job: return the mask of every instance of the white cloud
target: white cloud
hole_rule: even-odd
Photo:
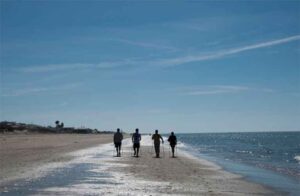
[[[250,90],[248,89],[250,88],[243,86],[235,86],[217,85],[202,85],[204,86],[192,87],[185,87],[181,89],[180,90],[182,94],[187,95],[205,95],[216,94],[233,93]]]
[[[245,46],[237,48],[231,48],[209,54],[203,55],[193,55],[175,58],[165,59],[159,60],[161,61],[156,61],[156,63],[154,63],[158,65],[169,66],[173,66],[187,63],[203,61],[217,59],[230,55],[231,55],[247,51],[261,48],[270,47],[276,45],[278,45],[290,42],[300,40],[300,35],[295,35],[297,36],[293,36],[281,39],[270,41]]]
[[[86,63],[63,64],[56,64],[42,65],[23,67],[18,69],[18,71],[25,73],[42,73],[53,72],[70,71],[75,70],[94,69],[111,69],[127,65],[134,64],[137,62],[130,59],[125,59],[123,60],[117,61],[113,61],[101,62],[96,64]]]
[[[117,68],[123,66],[127,66],[131,65],[136,66],[151,67],[155,66],[160,67],[164,67],[180,65],[188,63],[205,61],[210,60],[219,59],[231,55],[236,54],[247,51],[252,50],[269,47],[286,43],[300,40],[300,35],[295,35],[297,36],[292,36],[281,39],[274,40],[240,47],[236,48],[230,48],[220,51],[203,54],[181,56],[181,57],[166,58],[156,59],[154,60],[136,59],[129,58],[117,61],[109,61],[105,62],[105,61],[99,63],[93,64],[75,63],[77,64],[64,64],[37,66],[32,66],[21,68],[18,70],[27,73],[35,73],[59,71],[69,70],[84,69],[110,69]]]
[[[204,95],[221,94],[238,93],[252,91],[262,92],[266,93],[270,93],[275,92],[271,89],[263,88],[254,88],[245,86],[233,85],[205,85],[201,86],[197,86],[178,88],[177,90],[181,93],[179,94],[188,95]]]
[[[3,92],[2,97],[14,97],[27,95],[44,93],[47,92],[56,92],[63,91],[67,90],[74,89],[82,85],[81,83],[75,83],[73,84],[67,84],[55,87],[54,86],[50,87],[36,87],[17,89],[10,89],[6,92]]]
[[[40,73],[45,72],[58,71],[56,72],[67,70],[80,69],[85,68],[89,68],[93,66],[94,65],[88,64],[84,64],[77,63],[73,64],[55,64],[45,65],[31,66],[20,68],[17,70],[19,71],[27,73]]]
[[[160,44],[146,42],[138,41],[134,41],[126,39],[110,39],[108,40],[115,41],[131,45],[147,48],[160,49],[162,50],[177,51],[178,49],[174,47],[164,45]]]

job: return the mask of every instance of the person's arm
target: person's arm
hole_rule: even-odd
[[[121,140],[123,140],[123,134],[121,132]]]
[[[134,142],[134,133],[132,136],[132,142]]]
[[[163,144],[164,142],[164,141],[161,135],[160,136],[160,137],[162,141]]]
[[[142,138],[141,137],[141,133],[139,136],[139,140],[140,142]]]

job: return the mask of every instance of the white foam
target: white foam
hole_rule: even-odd
[[[78,163],[82,164],[87,163],[93,163],[93,168],[88,171],[98,175],[86,176],[81,181],[77,181],[64,187],[56,186],[40,189],[36,195],[114,195],[127,195],[131,196],[150,195],[169,195],[168,192],[172,191],[172,187],[169,182],[159,182],[137,179],[131,175],[127,175],[124,173],[115,171],[108,168],[115,167],[121,168],[129,166],[119,162],[114,158],[112,156],[112,152],[115,150],[113,144],[100,145],[100,146],[78,151],[71,153],[75,158],[75,159],[67,163],[66,166],[74,163]],[[151,136],[142,136],[142,140],[141,145],[146,146],[151,146],[152,144]],[[132,146],[131,138],[122,141],[123,148],[130,147]],[[100,174],[104,173],[109,173],[108,178]],[[127,148],[125,151],[132,150]],[[105,183],[101,183],[104,179]]]
[[[77,180],[65,186],[55,186],[38,189],[36,195],[129,195],[133,196],[148,195],[168,195],[172,194],[172,190],[184,188],[179,184],[172,184],[169,182],[162,182],[150,181],[142,179],[138,179],[131,175],[128,175],[122,172],[116,171],[109,168],[115,167],[119,168],[128,167],[128,165],[117,161],[123,158],[113,158],[113,154],[115,153],[115,149],[113,143],[109,144],[105,144],[90,148],[70,153],[74,158],[70,161],[61,163],[58,165],[53,165],[46,170],[45,173],[51,174],[51,171],[55,171],[59,167],[63,169],[74,166],[74,164],[93,164],[93,167],[86,170],[96,175],[85,176],[81,180]],[[132,143],[131,138],[129,138],[122,141],[122,148],[125,153],[132,151]],[[150,135],[142,135],[141,146],[152,146],[153,142]],[[188,156],[191,158],[197,159],[197,158],[178,149],[178,153],[182,156]],[[168,146],[166,137],[163,138],[167,143],[163,144]],[[181,146],[184,147],[184,143],[177,143]],[[107,174],[109,175],[102,175]]]
[[[142,147],[143,146],[152,146],[153,144],[152,135],[141,135],[141,139],[142,138],[140,143]],[[127,148],[128,146],[132,145],[131,140],[129,140],[129,145],[128,144],[128,140],[126,143],[126,139],[123,143],[122,141],[122,145],[124,142],[125,146],[124,144],[125,147],[127,143]],[[164,137],[163,135],[163,139],[166,143],[167,141],[167,137]]]
[[[300,155],[298,155],[293,158],[298,161],[299,165],[300,163]]]
[[[177,147],[182,148],[186,148],[186,145],[182,142],[178,141],[177,143]]]
[[[150,135],[142,135],[141,145],[144,146],[152,146],[153,144],[153,143],[152,139]]]
[[[141,145],[144,146],[152,146],[153,144],[152,135],[142,135]],[[185,148],[187,146],[182,142],[178,141],[177,143],[177,147],[181,148]],[[168,141],[168,137],[164,136],[162,136],[163,140],[164,140],[164,144],[169,144]]]

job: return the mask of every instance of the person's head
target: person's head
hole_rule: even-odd
[[[174,132],[171,132],[171,135],[174,135]]]
[[[137,127],[135,131],[137,134],[139,131],[139,129]]]
[[[120,130],[121,129],[117,128],[117,132],[120,132]]]
[[[158,130],[155,130],[155,133],[158,134]]]

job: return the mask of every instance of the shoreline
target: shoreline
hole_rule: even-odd
[[[132,149],[130,147],[126,147],[124,157],[115,161],[129,166],[123,168],[117,167],[113,167],[113,169],[126,175],[132,176],[138,181],[149,181],[149,184],[154,183],[158,183],[165,184],[165,186],[162,185],[160,194],[191,195],[198,195],[200,194],[209,195],[282,195],[287,194],[268,186],[267,186],[248,180],[243,176],[229,172],[220,166],[208,160],[193,156],[192,154],[180,150],[180,155],[176,158],[170,158],[168,154],[165,151],[165,156],[160,158],[155,158],[153,150],[151,146],[142,146],[140,158],[130,157]]]
[[[300,151],[298,144],[300,133],[283,132],[277,133],[264,132],[256,133],[247,133],[241,132],[239,133],[226,133],[192,134],[182,134],[178,135],[183,144],[182,149],[198,157],[203,158],[218,164],[231,173],[235,173],[244,176],[249,181],[255,182],[275,189],[290,195],[299,195],[300,191],[300,178],[299,161],[297,157]]]
[[[300,181],[293,176],[286,176],[282,174],[279,174],[271,170],[270,171],[265,169],[256,167],[251,165],[247,165],[243,163],[236,163],[232,161],[230,162],[220,162],[221,160],[222,159],[209,157],[205,156],[205,157],[201,156],[205,159],[218,165],[224,170],[239,176],[244,180],[253,183],[259,184],[269,189],[273,190],[279,194],[282,195],[298,195],[299,190],[295,190],[293,186],[298,186],[294,184]]]
[[[281,186],[277,186],[270,182],[266,183],[260,179],[260,180],[255,177],[253,177],[253,174],[249,175],[249,172],[256,172],[258,171],[263,173],[267,172],[267,174],[274,176],[279,176],[284,179],[289,181],[292,180],[294,184],[297,179],[292,178],[294,177],[292,176],[290,177],[275,173],[272,171],[265,170],[261,168],[257,168],[253,166],[240,163],[230,162],[229,163],[221,162],[221,158],[202,154],[200,155],[188,152],[185,150],[180,149],[179,151],[182,151],[186,155],[191,157],[197,160],[205,161],[210,164],[211,164],[216,167],[221,171],[234,175],[242,180],[247,182],[256,184],[263,187],[276,193],[276,195],[297,195],[297,193],[295,194],[294,190],[290,190],[286,187]],[[238,171],[244,169],[248,172],[242,171],[244,172]],[[240,169],[232,169],[236,167]]]
[[[72,162],[71,159],[78,158],[75,162],[83,165],[88,164],[95,163],[97,167],[93,170],[110,173],[117,184],[111,187],[107,187],[106,193],[123,194],[122,190],[128,193],[133,191],[131,195],[149,194],[154,195],[243,195],[282,195],[285,194],[266,186],[250,181],[239,175],[231,173],[225,170],[220,166],[208,160],[197,157],[187,152],[179,150],[177,158],[170,158],[167,150],[165,150],[165,156],[158,159],[154,157],[154,153],[149,138],[143,137],[143,139],[146,144],[142,143],[140,158],[131,157],[132,153],[131,140],[126,138],[123,143],[123,157],[112,157],[112,150],[114,145],[110,144],[113,136],[109,135],[101,140],[93,135],[93,139],[88,136],[84,137],[78,142],[82,144],[75,147],[71,143],[69,150],[61,151],[55,156],[50,156],[49,160],[38,162],[38,166],[56,161],[67,167]],[[74,142],[74,136],[64,135],[62,139],[66,139]],[[65,191],[66,187],[59,187],[52,189],[57,194],[61,188]],[[37,175],[40,171],[35,167],[30,167]],[[92,186],[104,187],[107,185],[99,183]],[[50,167],[50,173],[46,173],[46,179],[52,172]],[[85,177],[94,179],[92,175]],[[97,141],[95,145],[91,141]],[[23,169],[29,169],[29,167],[23,167]],[[47,135],[48,142],[51,141]],[[66,193],[71,190],[67,188]],[[85,144],[86,140],[90,145]],[[84,188],[82,191],[89,191]],[[0,183],[1,187],[5,184]],[[46,146],[47,142],[42,144]],[[78,185],[75,184],[75,190]],[[120,191],[115,189],[119,187]],[[98,189],[92,190],[96,192]],[[108,180],[113,180],[109,177]]]

